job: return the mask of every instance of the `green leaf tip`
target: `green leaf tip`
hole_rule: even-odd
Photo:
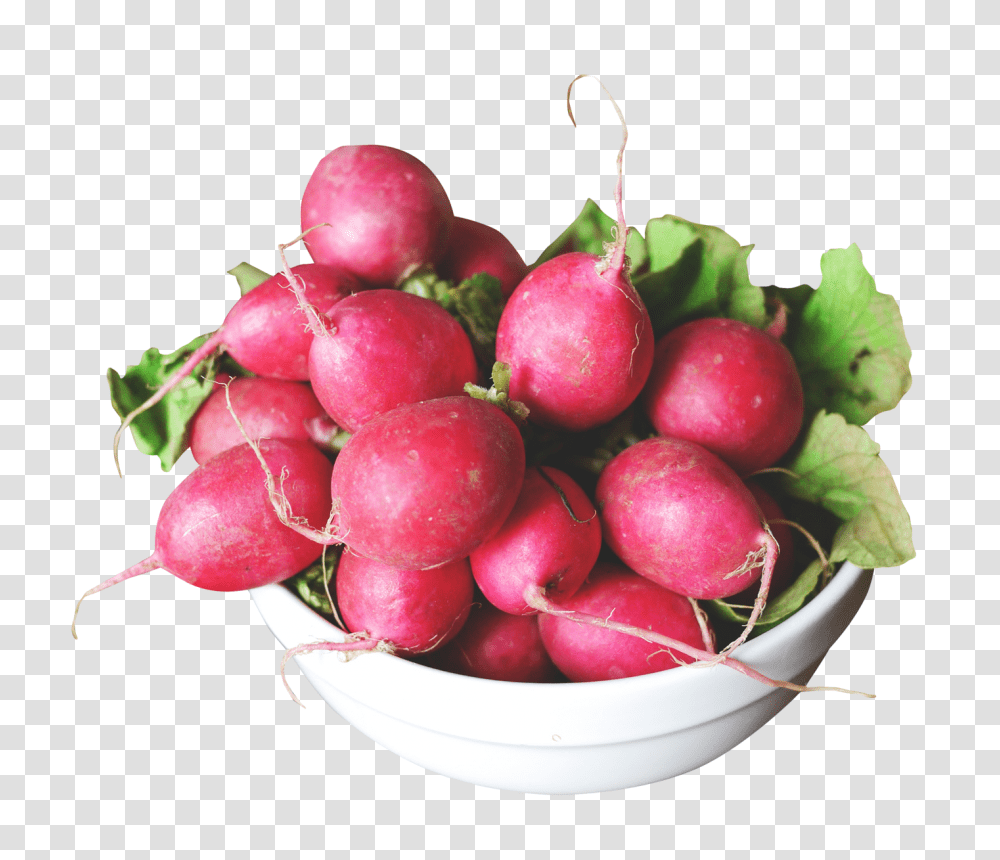
[[[241,297],[245,295],[265,281],[270,279],[273,276],[245,262],[241,262],[236,266],[228,271],[227,274],[233,275],[236,279],[240,289]]]
[[[200,363],[194,373],[184,379],[158,403],[135,418],[129,427],[137,447],[142,453],[159,457],[163,471],[169,471],[188,447],[188,426],[191,419],[213,390],[213,381],[217,371],[217,358],[213,356]],[[142,356],[138,364],[127,368],[124,377],[112,368],[107,373],[113,408],[122,419],[149,399],[173,372],[211,336],[201,335],[174,352],[164,355],[156,348],[149,348]]]

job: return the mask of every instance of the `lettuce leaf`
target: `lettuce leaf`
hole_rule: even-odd
[[[894,408],[909,389],[912,381],[909,365],[911,350],[907,342],[898,304],[891,296],[878,292],[873,279],[863,265],[861,252],[855,243],[848,248],[827,251],[821,258],[822,281],[817,289],[804,286],[796,288],[795,303],[800,307],[791,316],[791,326],[786,342],[795,358],[805,393],[807,417],[820,410],[839,413],[853,424],[862,425],[881,412]]]
[[[819,505],[832,513],[842,521],[834,537],[830,562],[850,561],[864,568],[895,567],[915,557],[910,519],[888,467],[879,456],[879,447],[862,428],[849,424],[843,415],[820,410],[813,420],[798,451],[782,465],[798,477],[785,476],[782,480],[783,487],[790,495]]]
[[[533,269],[559,255],[572,252],[581,252],[604,256],[605,246],[615,241],[614,229],[617,223],[615,219],[605,214],[592,199],[588,199],[574,222],[547,247],[529,269]],[[626,254],[629,258],[631,271],[641,270],[647,264],[647,250],[642,236],[634,227],[628,227],[626,242]]]
[[[633,283],[649,310],[656,337],[688,320],[705,317],[722,316],[737,319],[759,328],[768,324],[762,289],[750,283],[747,262],[752,245],[743,246],[718,227],[696,224],[676,216],[668,215],[648,222],[645,235],[648,263],[645,269],[633,269]]]
[[[190,420],[213,391],[218,361],[215,355],[198,364],[194,373],[184,379],[158,403],[135,418],[129,426],[137,448],[143,453],[159,457],[163,471],[169,471],[188,447]],[[146,401],[211,335],[201,335],[174,352],[164,355],[155,347],[146,350],[137,365],[129,366],[123,377],[113,368],[107,370],[112,405],[121,419]]]

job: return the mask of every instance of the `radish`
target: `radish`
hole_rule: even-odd
[[[302,704],[289,685],[285,673],[286,664],[292,657],[321,650],[355,654],[368,651],[396,654],[423,654],[436,650],[454,638],[462,628],[471,611],[474,595],[473,580],[467,559],[462,559],[428,570],[399,569],[346,551],[341,555],[336,572],[337,605],[349,634],[343,642],[328,641],[302,644],[287,650],[281,664],[282,681],[295,702]]]
[[[490,226],[468,219],[455,217],[450,242],[446,254],[437,267],[439,273],[442,277],[458,283],[478,273],[488,273],[500,281],[503,298],[508,298],[528,273],[528,267],[519,253],[502,233]]]
[[[429,570],[406,570],[388,566],[345,550],[340,559],[336,573],[336,591],[338,607],[348,631],[367,634],[370,639],[391,643],[394,651],[405,653],[425,653],[439,648],[457,635],[468,617],[474,598],[473,579],[468,560],[463,558]]]
[[[616,562],[599,562],[581,587],[573,596],[555,602],[556,612],[539,615],[539,631],[546,650],[558,668],[572,681],[592,681],[635,676],[666,670],[695,660],[687,654],[673,651],[631,635],[594,625],[581,624],[558,614],[558,610],[584,613],[599,618],[613,618],[616,622],[656,632],[679,640],[696,650],[704,647],[702,629],[694,609],[688,599],[653,583]]]
[[[597,482],[596,498],[607,545],[632,569],[656,583],[685,596],[701,599],[728,597],[759,581],[761,586],[744,631],[725,651],[731,651],[745,641],[765,605],[779,548],[751,492],[731,468],[706,449],[691,442],[661,436],[641,441],[624,450],[608,463]]]
[[[260,376],[290,380],[305,381],[309,379],[308,354],[314,336],[300,305],[301,301],[324,312],[362,286],[354,276],[332,267],[313,264],[304,264],[290,269],[291,279],[284,273],[277,274],[242,296],[228,313],[223,324],[146,402],[126,416],[114,437],[114,458],[118,466],[117,452],[121,435],[134,418],[157,403],[183,379],[193,372],[199,363],[220,349],[224,349],[244,368]]]
[[[437,263],[447,249],[454,218],[453,211],[444,188],[428,167],[412,155],[394,148],[376,145],[338,147],[319,162],[304,191],[301,206],[301,222],[303,233],[323,223],[328,225],[311,233],[304,243],[315,262],[339,267],[351,272],[372,286],[397,287],[413,272],[425,265]]]
[[[767,686],[801,692],[828,690],[849,693],[858,692],[836,687],[809,687],[770,678],[728,655],[730,648],[718,655],[708,648],[712,637],[706,619],[692,599],[686,599],[640,577],[619,563],[599,562],[585,584],[570,598],[558,604],[548,601],[540,591],[532,595],[530,602],[545,613],[537,618],[543,643],[558,668],[572,681],[607,680],[669,669],[694,659],[704,666],[721,664]],[[656,647],[635,644],[642,640]],[[873,699],[873,694],[858,693]]]
[[[743,476],[776,463],[789,449],[799,433],[803,418],[803,390],[795,363],[788,349],[776,338],[745,323],[725,318],[709,318],[686,323],[666,334],[656,344],[653,366],[641,400],[652,423],[660,434],[696,442],[720,457]]]
[[[242,422],[247,434],[253,439],[268,438],[311,440],[322,448],[328,448],[338,428],[325,411],[308,385],[304,383],[259,377],[232,379],[229,389],[233,408]],[[226,392],[221,388],[209,397],[192,420],[190,428],[190,447],[196,463],[203,464],[220,452],[244,443],[244,438],[227,409]]]
[[[294,440],[264,440],[259,445],[260,455],[248,443],[228,449],[197,468],[182,481],[164,502],[157,522],[154,552],[147,558],[86,592],[76,605],[72,630],[75,639],[75,619],[84,598],[130,578],[160,568],[195,586],[212,591],[237,591],[259,587],[288,578],[315,560],[321,553],[317,544],[285,527],[275,514],[257,456],[263,457],[271,471],[284,475],[280,488],[302,520],[317,528],[327,522],[330,510],[329,483],[332,465],[312,443]]]
[[[529,587],[540,588],[550,598],[557,601],[574,594],[597,560],[601,545],[601,530],[594,506],[581,488],[565,473],[550,467],[528,468],[515,508],[496,535],[473,551],[470,557],[474,578],[489,602],[503,611],[515,615],[534,614],[538,612],[525,602],[525,592]]]
[[[732,596],[764,575],[770,577],[779,550],[776,541],[764,524],[764,518],[749,489],[729,467],[705,449],[693,443],[661,436],[644,440],[624,450],[609,462],[598,480],[596,495],[604,536],[611,549],[633,570],[680,594],[702,599]]]
[[[334,464],[331,487],[338,535],[327,542],[342,542],[358,554],[398,568],[423,569],[461,559],[498,531],[516,503],[525,472],[524,445],[514,422],[496,405],[466,396],[454,396],[401,406],[368,422],[347,442]]]
[[[309,373],[314,392],[325,409],[340,426],[353,433],[374,417],[403,404],[461,394],[467,382],[476,382],[479,374],[476,358],[468,337],[458,322],[438,304],[428,299],[395,290],[376,289],[351,296],[338,303],[327,315],[327,336],[317,336],[313,341],[309,356]]]
[[[554,429],[582,431],[608,422],[634,402],[647,379],[652,362],[654,342],[649,314],[631,283],[625,251],[627,230],[622,207],[622,158],[628,133],[620,110],[612,100],[623,126],[623,142],[617,158],[618,176],[615,194],[618,215],[617,238],[604,257],[577,252],[557,256],[532,271],[512,293],[499,322],[496,344],[496,358],[512,366],[511,397],[526,404],[533,422]]]
[[[424,662],[437,669],[463,675],[493,680],[517,682],[548,683],[558,681],[561,677],[542,643],[537,617],[515,616],[502,611],[485,600],[475,604],[459,634],[442,648],[435,651]]]

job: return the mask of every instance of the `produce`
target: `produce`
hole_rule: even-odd
[[[222,590],[285,580],[308,604],[344,627],[347,641],[302,643],[285,653],[382,651],[459,673],[506,681],[600,680],[666,670],[688,662],[719,663],[772,687],[812,689],[765,677],[733,656],[746,639],[789,618],[824,587],[840,562],[892,568],[914,556],[909,519],[876,445],[859,425],[899,402],[909,385],[909,351],[894,300],[877,292],[856,246],[823,254],[819,287],[762,288],[749,283],[746,247],[720,230],[668,215],[629,229],[622,209],[622,141],[613,220],[592,201],[530,268],[494,228],[455,217],[441,183],[414,156],[383,146],[340,147],[321,160],[302,197],[302,238],[315,263],[288,268],[274,277],[245,263],[233,269],[243,296],[217,331],[165,356],[153,348],[122,376],[109,370],[112,402],[141,449],[170,469],[189,445],[200,465],[165,503],[152,556],[87,593],[160,566],[199,586]],[[233,377],[223,395],[214,381]]]
[[[228,393],[233,409],[247,434],[253,439],[266,438],[309,440],[324,448],[329,447],[338,429],[319,403],[308,384],[279,379],[250,377],[230,380]],[[227,392],[221,383],[192,419],[190,431],[190,447],[195,461],[201,465],[222,451],[245,443],[244,439],[227,406]]]
[[[309,377],[317,397],[331,417],[348,432],[354,433],[368,421],[400,405],[464,393],[464,384],[478,380],[478,367],[471,343],[459,323],[439,305],[431,300],[395,290],[377,289],[350,296],[328,311],[326,332],[314,338],[309,355]]]

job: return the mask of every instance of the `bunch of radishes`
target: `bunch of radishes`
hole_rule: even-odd
[[[619,167],[617,235],[604,254],[564,253],[530,270],[504,236],[487,226],[455,217],[442,185],[425,165],[404,151],[371,145],[339,147],[321,160],[302,196],[302,238],[314,262],[289,268],[246,290],[216,333],[190,352],[153,396],[126,416],[122,429],[180,385],[194,385],[212,357],[224,350],[237,368],[200,407],[186,431],[198,466],[169,497],[160,512],[153,555],[86,594],[158,567],[208,590],[242,590],[288,579],[322,559],[333,575],[328,609],[350,635],[341,643],[305,643],[287,652],[384,650],[456,672],[509,681],[598,680],[655,672],[698,659],[721,662],[772,685],[805,689],[764,678],[730,656],[751,630],[771,592],[791,575],[791,530],[773,499],[744,479],[777,463],[795,441],[803,422],[803,388],[779,327],[766,331],[732,319],[698,318],[655,340],[649,314],[630,279]],[[599,464],[596,485],[578,471],[580,445],[632,412],[646,415],[652,431]],[[752,607],[746,629],[719,653],[710,622],[696,601],[742,594]]]

